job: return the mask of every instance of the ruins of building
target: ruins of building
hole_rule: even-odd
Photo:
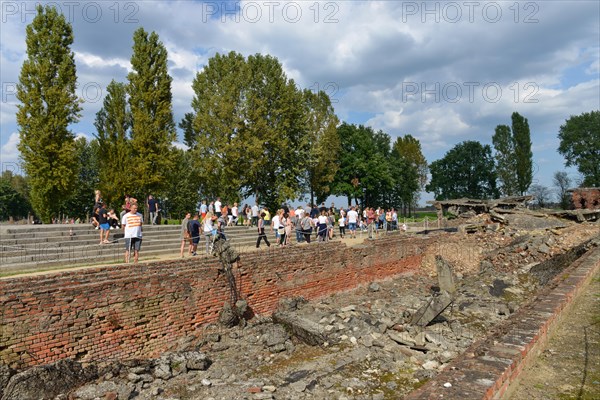
[[[591,210],[600,209],[600,188],[594,187],[584,187],[580,188],[574,188],[567,191],[571,193],[572,202],[574,209],[586,209]]]

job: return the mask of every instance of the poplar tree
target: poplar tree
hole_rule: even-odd
[[[81,110],[80,101],[76,95],[76,69],[73,53],[70,48],[73,42],[72,26],[52,7],[43,7],[38,5],[36,16],[26,30],[27,59],[23,63],[17,88],[17,98],[21,103],[16,114],[20,138],[19,148],[25,172],[28,176],[31,189],[31,204],[44,223],[50,222],[53,216],[57,216],[61,206],[70,194],[75,184],[78,171],[78,161],[74,154],[74,135],[68,128],[69,124],[77,122]]]
[[[410,215],[411,208],[417,205],[419,197],[419,190],[424,190],[427,182],[428,166],[427,162],[422,152],[420,141],[409,134],[398,137],[393,146],[392,157],[401,159],[396,163],[398,172],[394,177],[397,182],[398,194],[401,200],[403,215]]]
[[[114,201],[120,201],[124,194],[132,192],[133,187],[130,173],[131,163],[131,144],[129,138],[129,132],[131,125],[131,115],[127,101],[126,85],[112,80],[107,87],[107,94],[104,99],[102,109],[97,112],[95,121],[96,135],[99,146],[98,161],[100,181],[99,189],[102,191],[104,200],[110,203]]]
[[[502,194],[508,196],[527,193],[528,189],[532,182],[533,174],[533,168],[530,131],[527,119],[522,116],[518,113],[514,112],[511,117],[512,121],[512,126],[502,125],[498,125],[492,138],[493,143],[495,150],[495,159],[497,163],[497,172],[501,185]]]
[[[527,119],[515,111],[512,115],[512,128],[515,147],[515,151],[517,182],[517,188],[519,193],[523,195],[527,192],[532,182],[533,176],[533,168],[530,130]]]
[[[176,133],[172,110],[171,78],[168,73],[167,64],[167,53],[166,49],[155,32],[148,34],[142,27],[134,32],[133,54],[131,59],[132,71],[128,75],[129,84],[127,88],[132,119],[131,136],[132,153],[129,166],[124,172],[135,187],[134,191],[141,199],[148,195],[160,193],[167,185],[168,172],[174,165],[172,150],[172,144],[176,139]]]
[[[502,194],[506,196],[512,196],[518,194],[516,159],[515,146],[510,127],[506,125],[498,125],[495,130],[492,140],[495,151],[495,155],[497,175],[500,182],[500,189]]]

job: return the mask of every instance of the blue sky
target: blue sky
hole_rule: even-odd
[[[439,159],[453,146],[465,140],[478,140],[489,145],[496,124],[510,124],[510,116],[515,110],[528,118],[532,135],[535,170],[534,183],[551,186],[554,171],[567,170],[573,179],[579,178],[575,169],[564,169],[564,159],[557,153],[559,128],[570,116],[600,109],[600,3],[596,1],[487,1],[477,2],[351,1],[248,1],[242,2],[146,1],[96,2],[53,1],[73,24],[75,58],[77,63],[79,94],[84,100],[82,119],[71,130],[92,139],[94,118],[101,105],[106,86],[113,79],[124,82],[129,68],[133,33],[139,26],[158,33],[169,53],[169,68],[173,78],[173,105],[176,122],[189,110],[193,92],[190,86],[195,75],[216,52],[236,51],[246,55],[261,53],[277,57],[290,77],[302,88],[322,89],[329,92],[340,120],[380,128],[392,136],[411,134],[421,141],[424,154],[429,162]],[[0,39],[2,95],[0,119],[0,156],[3,169],[18,170],[15,84],[25,55],[25,29],[35,15],[33,2],[1,1],[1,39]],[[423,200],[431,199],[431,194],[423,194]]]

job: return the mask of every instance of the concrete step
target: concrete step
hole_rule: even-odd
[[[5,246],[0,247],[0,262],[2,266],[0,270],[27,269],[29,265],[38,268],[41,264],[55,265],[72,265],[83,262],[90,263],[116,257],[121,257],[124,251],[122,239],[117,240],[116,243],[99,245],[96,238],[91,243],[78,241],[66,242],[55,244],[48,244],[39,243],[35,246],[25,247],[16,249]],[[145,237],[142,246],[145,254],[171,254],[179,252],[181,242],[178,234],[173,237],[151,236]],[[241,234],[227,236],[234,246],[254,246],[256,239],[255,235]],[[200,238],[199,249],[203,249],[205,244],[204,238]]]

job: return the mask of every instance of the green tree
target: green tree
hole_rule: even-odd
[[[600,110],[587,112],[577,116],[571,116],[560,128],[559,134],[560,144],[558,150],[565,158],[566,161],[565,166],[576,166],[578,170],[583,176],[583,186],[600,187]]]
[[[498,125],[495,130],[492,140],[495,151],[496,169],[500,186],[501,193],[506,196],[515,196],[518,192],[515,146],[510,127],[506,125]]]
[[[209,60],[208,64],[195,78],[193,84],[195,95],[192,101],[194,116],[192,130],[195,136],[194,156],[194,167],[199,172],[201,185],[200,189],[204,197],[220,197],[226,201],[232,201],[240,197],[255,196],[262,203],[274,208],[286,200],[297,198],[302,192],[302,181],[306,168],[306,131],[305,110],[302,105],[302,95],[293,81],[287,78],[279,61],[274,57],[257,54],[246,59],[240,54],[232,52],[226,55],[217,54]]]
[[[91,215],[94,202],[94,190],[98,187],[99,179],[99,170],[98,155],[100,149],[97,140],[88,141],[82,137],[75,140],[75,157],[78,161],[79,166],[78,169],[77,183],[71,194],[65,203],[61,211],[64,216],[84,219]]]
[[[497,197],[498,193],[496,186],[496,175],[490,146],[482,144],[476,141],[466,141],[457,145],[446,153],[442,159],[435,161],[430,165],[431,177],[430,183],[426,186],[426,190],[434,193],[436,200],[445,200],[465,197],[477,199],[483,199]]]
[[[12,218],[26,218],[32,210],[32,208],[26,193],[23,192],[26,190],[26,183],[24,178],[19,175],[13,175],[11,171],[5,169],[0,178],[0,220],[6,220]]]
[[[169,208],[169,212],[172,217],[178,219],[183,219],[186,212],[194,213],[196,207],[198,196],[199,178],[196,170],[190,167],[192,164],[193,152],[185,151],[177,148],[173,151],[175,160],[174,167],[169,173],[170,177],[168,180],[169,184],[164,193],[164,197],[168,198]]]
[[[495,151],[495,157],[497,164],[496,170],[500,184],[500,188],[503,195],[510,196],[521,194],[525,194],[531,184],[533,175],[533,169],[530,131],[527,119],[522,116],[518,113],[514,112],[511,117],[512,121],[512,128],[506,125],[498,125],[492,138]]]
[[[324,202],[331,191],[331,185],[339,167],[338,158],[340,147],[340,142],[337,130],[338,119],[334,112],[330,99],[325,92],[320,91],[316,94],[306,88],[303,92],[303,100],[306,110],[306,134],[304,138],[308,145],[306,163],[307,161],[307,185],[311,204],[315,204],[315,195],[318,203]]]
[[[389,202],[391,189],[394,183],[389,161],[390,149],[390,137],[382,131],[375,133],[371,127],[343,123],[337,128],[341,146],[339,157],[340,166],[334,180],[333,189],[333,194],[347,197],[349,206],[354,198],[355,203],[364,203],[369,206],[379,206]]]
[[[194,148],[196,144],[197,140],[198,132],[195,131],[193,126],[194,114],[192,113],[186,113],[178,125],[181,130],[182,128],[183,134],[183,138],[184,144],[190,148]]]
[[[31,201],[34,208],[44,222],[49,222],[58,212],[76,184],[77,168],[77,159],[73,156],[75,148],[73,133],[68,129],[69,124],[77,122],[81,111],[80,102],[76,95],[76,70],[73,53],[70,48],[73,42],[72,26],[52,7],[43,7],[38,5],[36,16],[26,30],[27,57],[22,66],[17,91],[17,98],[22,103],[18,106],[17,121],[19,126],[20,142],[18,146],[31,189]]]
[[[522,195],[526,193],[532,182],[533,174],[533,168],[530,130],[527,118],[523,117],[519,113],[515,112],[511,115],[512,121],[512,128],[516,163],[515,163],[517,179],[517,190]]]
[[[568,176],[566,172],[562,171],[556,171],[554,175],[553,180],[554,185],[557,189],[557,195],[559,204],[561,208],[565,210],[570,208],[570,202],[571,200],[569,195],[568,190],[571,184],[571,180]]]
[[[171,78],[168,73],[167,64],[167,53],[166,49],[155,32],[148,34],[142,27],[134,32],[133,40],[132,71],[128,75],[129,84],[127,88],[132,119],[131,134],[131,142],[132,154],[127,174],[132,181],[135,188],[134,192],[141,198],[145,198],[149,194],[159,194],[167,185],[167,174],[174,164],[172,153],[173,148],[172,144],[176,139],[176,131],[172,111]]]
[[[243,183],[240,173],[245,167],[243,157],[247,148],[258,144],[251,141],[243,144],[239,131],[245,127],[245,109],[244,98],[249,79],[249,73],[244,57],[240,54],[232,52],[226,55],[217,54],[209,60],[207,65],[196,76],[192,85],[195,94],[191,104],[194,112],[193,128],[195,139],[193,166],[198,172],[201,179],[200,191],[205,198],[225,197],[233,193],[239,193]]]
[[[420,141],[411,135],[399,136],[393,146],[392,156],[400,159],[396,166],[397,172],[394,173],[394,177],[398,182],[396,185],[399,191],[397,195],[399,199],[394,203],[402,206],[402,211],[404,215],[409,215],[411,208],[417,204],[419,196],[419,190],[424,190],[427,182],[428,164],[422,152]]]
[[[132,152],[129,136],[129,132],[131,125],[131,115],[127,102],[126,84],[113,81],[107,86],[107,94],[104,99],[102,108],[97,112],[95,122],[97,143],[99,148],[97,156],[99,177],[100,176],[99,188],[102,192],[104,200],[109,203],[121,201],[124,195],[133,191],[131,168],[132,168],[131,156]]]
[[[302,94],[293,80],[288,79],[280,62],[273,56],[257,54],[248,57],[247,62],[250,80],[245,95],[244,124],[240,132],[241,142],[249,145],[244,150],[242,176],[244,180],[243,184],[242,197],[255,195],[259,202],[273,208],[288,200],[298,198],[303,193],[302,178],[306,170],[306,155],[304,150],[306,141],[305,113],[302,104]]]

